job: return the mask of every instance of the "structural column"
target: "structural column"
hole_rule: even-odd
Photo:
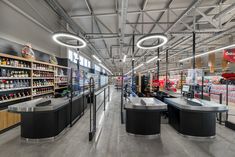
[[[160,60],[160,48],[158,48],[157,51],[158,58],[157,61],[157,81],[159,82],[160,66],[159,68],[160,62],[159,58]],[[157,91],[159,91],[159,85],[157,88]]]
[[[168,48],[166,51],[166,80],[165,84],[167,85],[168,75]]]
[[[132,72],[132,83],[131,87],[133,92],[136,92],[135,87],[135,83],[134,70],[134,58],[132,58],[132,70],[131,68]],[[132,47],[132,55],[134,55],[135,42],[135,38],[133,34],[133,38],[132,42],[133,40]]]

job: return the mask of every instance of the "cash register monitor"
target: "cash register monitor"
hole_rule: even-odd
[[[190,86],[188,85],[183,85],[182,91],[185,93],[189,93],[190,91]]]

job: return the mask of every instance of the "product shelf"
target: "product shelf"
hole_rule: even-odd
[[[33,86],[34,90],[36,88],[38,88],[51,87],[54,87],[54,85],[46,85],[44,86]]]
[[[14,101],[16,101],[22,99],[30,98],[31,96],[30,94],[29,96],[21,97],[13,99],[6,100],[0,101],[0,104],[3,103]]]
[[[42,69],[33,69],[33,71],[41,71],[50,72],[54,73],[54,70],[50,70]]]
[[[16,69],[27,70],[31,70],[31,68],[25,67],[18,67],[7,65],[0,65],[1,68],[9,68]]]
[[[23,88],[18,88],[4,89],[0,89],[0,92],[13,91],[22,90],[27,89],[31,89],[31,87],[21,87]]]
[[[54,91],[50,91],[48,92],[42,93],[33,95],[33,97],[44,95],[50,94],[55,92]]]
[[[65,86],[61,87],[56,87],[55,90],[61,89],[68,88],[68,86]]]
[[[31,77],[0,77],[0,80],[27,80],[31,79]]]
[[[34,80],[45,79],[46,80],[47,79],[51,80],[52,78],[54,81],[54,77],[33,77]]]

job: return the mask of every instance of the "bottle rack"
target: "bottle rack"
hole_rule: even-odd
[[[38,61],[26,59],[21,57],[4,54],[0,53],[0,105],[7,102],[12,102],[19,100],[29,99],[33,99],[37,97],[49,95],[54,95],[56,90],[60,90],[68,88],[68,79],[67,72],[68,68],[63,66],[55,65],[49,63]]]
[[[57,66],[56,68],[55,66],[55,91],[58,90],[64,89],[68,88],[68,72],[66,68],[61,66]]]

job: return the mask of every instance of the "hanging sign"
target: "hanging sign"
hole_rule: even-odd
[[[226,49],[228,50],[224,50],[223,55],[224,59],[230,62],[234,63],[235,61],[235,49]]]

